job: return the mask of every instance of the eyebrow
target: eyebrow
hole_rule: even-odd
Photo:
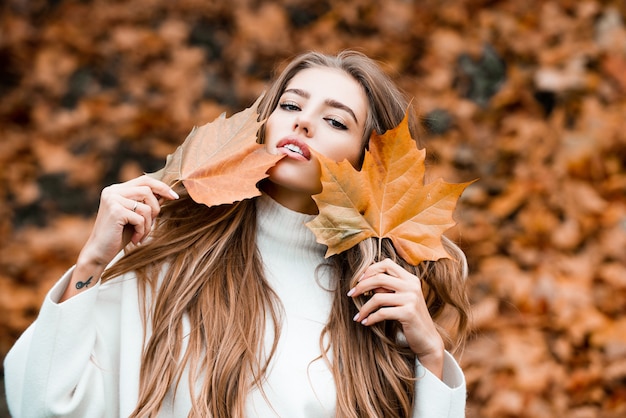
[[[358,121],[356,116],[350,107],[340,102],[333,99],[326,99],[324,103],[328,106],[346,111],[354,120],[358,126]],[[301,89],[297,89],[293,88],[294,89],[286,89],[283,93],[293,93],[302,97],[306,99],[310,98],[310,93]]]

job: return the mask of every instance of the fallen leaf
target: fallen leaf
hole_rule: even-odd
[[[231,203],[260,195],[256,184],[267,176],[267,170],[284,156],[268,154],[263,145],[256,142],[256,135],[262,124],[258,119],[256,109],[261,98],[258,98],[254,105],[228,118],[223,114],[214,121],[200,127],[195,127],[174,153],[167,156],[166,164],[164,168],[150,175],[170,185],[181,180],[194,201],[210,206]]]
[[[449,257],[441,242],[442,233],[454,225],[452,214],[461,193],[469,183],[455,184],[445,183],[441,179],[429,184],[424,184],[425,161],[425,150],[419,150],[409,131],[407,117],[399,125],[382,135],[372,133],[361,171],[357,171],[347,160],[336,162],[316,153],[321,166],[323,191],[313,197],[319,207],[319,215],[306,225],[316,234],[317,241],[328,246],[326,257],[345,251],[368,237],[390,238],[401,257],[415,266],[424,260],[435,260]]]

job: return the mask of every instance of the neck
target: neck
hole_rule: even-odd
[[[316,204],[309,193],[300,193],[285,189],[286,188],[281,187],[270,181],[266,181],[261,185],[261,189],[275,201],[281,205],[293,211],[305,214],[314,215],[318,213],[318,209]]]

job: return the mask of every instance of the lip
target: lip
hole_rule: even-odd
[[[296,138],[284,138],[277,143],[276,147],[279,153],[285,154],[288,157],[296,160],[309,161],[311,158],[311,152],[309,148],[305,143],[301,141]],[[295,145],[301,149],[302,155],[298,153],[285,148],[285,146],[291,144]]]

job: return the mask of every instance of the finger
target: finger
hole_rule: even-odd
[[[375,293],[386,292],[395,292],[399,285],[393,281],[398,281],[398,279],[385,274],[377,274],[377,275],[368,277],[359,281],[348,293],[348,297],[357,297],[361,295],[370,296]]]
[[[121,237],[123,245],[132,242],[137,245],[145,236],[149,232],[151,220],[147,222],[146,215],[150,220],[150,209],[145,205],[132,199],[128,199],[112,191],[108,191],[105,196],[103,192],[103,198],[104,206],[108,209],[104,210],[104,214],[107,214],[104,220],[105,224],[111,222],[117,225],[122,235]]]
[[[128,205],[122,205],[124,213],[118,218],[122,232],[123,245],[125,245],[129,242],[133,242],[135,244],[139,244],[146,234],[145,218],[140,214],[131,211],[128,207]]]
[[[129,217],[129,221],[126,227],[132,227],[133,232],[131,238],[131,242],[137,245],[141,244],[146,237],[148,236],[151,229],[151,225],[147,223],[145,216],[138,215],[137,217]]]
[[[160,211],[161,204],[160,199],[169,200],[174,200],[179,198],[178,194],[163,182],[145,175],[131,180],[124,183],[112,185],[105,189],[110,194],[117,194],[126,198],[140,202],[149,206],[151,210],[151,218],[156,217]]]
[[[389,259],[387,259],[381,262],[373,264],[368,268],[357,282],[356,287],[356,291],[352,293],[356,296],[362,293],[368,296],[372,293],[377,293],[381,291],[416,291],[421,293],[421,281],[419,277]]]
[[[348,296],[355,297],[362,295],[370,296],[374,293],[407,291],[414,292],[421,292],[421,283],[418,277],[402,269],[403,273],[401,278],[396,275],[392,275],[386,272],[380,273],[367,277],[361,278],[353,288],[348,292]]]
[[[124,241],[126,244],[128,239],[135,244],[138,244],[145,236],[149,231],[151,223],[151,211],[148,206],[141,203],[135,200],[126,198],[119,196],[117,201],[116,210],[117,214],[115,215],[124,230]],[[150,219],[149,223],[146,217]],[[130,233],[130,239],[128,236]]]
[[[382,293],[377,293],[368,300],[360,309],[357,316],[353,319],[360,322],[381,310],[387,310],[392,307],[405,306],[409,305],[412,301],[404,294]],[[389,318],[393,320],[398,318]]]
[[[144,205],[142,213],[148,208],[151,214],[150,218],[156,217],[160,211],[160,207],[161,205],[158,199],[161,198],[155,195],[153,189],[146,185],[130,187],[128,185],[124,185],[119,191],[120,195],[137,202],[141,205]],[[137,207],[135,207],[135,213],[136,211]]]
[[[158,197],[153,194],[152,190],[147,186],[138,186],[124,193],[127,198],[137,201],[140,205],[144,205],[142,209],[149,209],[152,217],[156,217],[160,211],[160,207],[161,203],[159,202]]]
[[[413,275],[399,265],[390,259],[388,258],[373,264],[368,267],[365,271],[361,279],[367,278],[379,274],[385,274],[396,277],[401,278],[405,278]]]
[[[368,316],[363,315],[358,320],[362,325],[367,326],[371,326],[381,322],[390,320],[394,320],[402,322],[402,312],[407,310],[401,306],[390,306],[381,308],[372,313],[367,315]]]
[[[159,213],[154,214],[154,209],[149,205],[142,202],[134,201],[131,211],[142,216],[144,225],[143,232],[143,236],[140,238],[140,242],[149,234],[152,228],[153,218]]]
[[[179,198],[178,194],[164,182],[155,179],[147,175],[143,175],[128,182],[125,184],[141,186],[146,186],[150,189],[150,193],[157,196],[157,198],[163,198],[167,200],[175,200]]]

